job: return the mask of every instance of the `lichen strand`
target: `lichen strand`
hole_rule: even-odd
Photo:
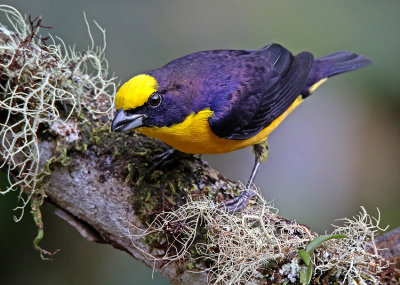
[[[57,137],[65,147],[79,139],[79,131],[77,127],[82,111],[91,117],[101,120],[105,123],[113,117],[113,97],[115,89],[114,78],[110,77],[107,70],[107,62],[104,56],[104,47],[96,47],[89,29],[89,35],[92,45],[84,52],[77,52],[72,48],[67,48],[61,40],[54,40],[51,36],[44,38],[39,36],[39,29],[44,27],[40,18],[26,19],[15,8],[5,5],[0,5],[0,11],[10,23],[0,23],[0,127],[0,134],[1,168],[6,168],[9,176],[10,187],[0,190],[1,195],[19,188],[24,195],[20,195],[21,203],[17,208],[21,210],[18,220],[22,217],[24,207],[28,204],[33,195],[40,191],[39,183],[44,174],[43,169],[44,162],[40,161],[41,154],[38,141],[46,136]]]
[[[210,199],[204,196],[199,199],[187,195],[187,201],[178,208],[158,214],[149,225],[135,239],[142,237],[144,241],[153,246],[153,251],[147,252],[137,247],[150,260],[163,264],[175,261],[180,263],[194,271],[199,270],[208,272],[210,282],[214,284],[248,284],[250,281],[255,284],[300,284],[300,270],[306,266],[298,254],[298,250],[307,248],[308,244],[318,236],[304,226],[277,216],[277,210],[258,196],[258,203],[244,209],[241,214],[233,215],[226,212],[215,203],[215,199]],[[388,265],[373,246],[376,233],[381,230],[378,219],[371,218],[362,207],[360,214],[352,219],[346,219],[343,225],[336,228],[332,234],[346,234],[345,238],[326,241],[313,250],[313,270],[310,284],[380,284],[379,276]]]

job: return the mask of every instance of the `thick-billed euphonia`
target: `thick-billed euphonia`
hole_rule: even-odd
[[[282,121],[294,109],[329,77],[366,66],[371,63],[368,58],[346,51],[336,52],[315,60],[310,52],[303,52],[293,56],[290,51],[278,44],[271,44],[258,50],[212,50],[193,53],[172,61],[160,68],[148,71],[134,77],[120,87],[115,97],[115,106],[118,111],[112,123],[112,131],[127,131],[133,129],[148,136],[160,139],[178,151],[193,154],[210,154],[225,153],[253,145],[255,154],[255,162],[246,190],[239,196],[227,202],[226,206],[229,211],[241,210],[254,193],[250,189],[260,165],[266,158],[268,147],[266,140],[268,136]]]

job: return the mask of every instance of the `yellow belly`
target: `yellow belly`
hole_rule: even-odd
[[[207,109],[201,111],[196,114],[192,114],[186,118],[184,122],[168,127],[145,127],[139,128],[136,130],[148,136],[160,139],[172,147],[182,152],[194,154],[211,154],[226,153],[252,145],[259,143],[265,140],[272,131],[281,123],[284,118],[303,101],[300,95],[285,112],[276,119],[267,127],[250,139],[242,140],[233,140],[217,137],[212,131],[207,120],[213,113],[211,110]]]

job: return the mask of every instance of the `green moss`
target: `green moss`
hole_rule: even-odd
[[[58,252],[58,250],[53,252],[48,251],[44,249],[39,246],[39,242],[43,239],[44,235],[44,225],[42,217],[41,208],[43,204],[45,198],[45,194],[41,191],[37,191],[33,196],[31,199],[30,203],[31,209],[31,213],[33,217],[34,222],[37,227],[37,234],[33,242],[33,248],[40,252],[40,257],[44,260],[49,260],[48,256],[54,255],[54,254]]]

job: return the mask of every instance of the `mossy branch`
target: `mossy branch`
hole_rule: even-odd
[[[57,214],[69,222],[88,240],[110,244],[151,266],[175,284],[195,284],[220,283],[224,284],[261,283],[287,284],[300,282],[317,284],[335,282],[362,284],[368,282],[379,284],[399,281],[399,231],[374,239],[380,229],[378,220],[369,216],[363,208],[358,216],[347,220],[331,234],[347,238],[318,241],[306,258],[299,255],[318,236],[305,226],[278,216],[275,208],[260,197],[239,214],[229,214],[219,207],[219,203],[242,191],[244,187],[223,177],[198,158],[183,159],[169,169],[147,173],[153,157],[168,148],[162,143],[134,133],[124,134],[110,133],[108,123],[112,115],[114,87],[113,78],[109,77],[103,48],[96,48],[93,43],[86,52],[78,53],[53,40],[50,46],[37,32],[42,23],[36,19],[27,21],[12,7],[0,5],[0,11],[4,12],[11,28],[0,23],[0,81],[1,91],[0,114],[1,166],[10,173],[11,188],[3,190],[2,194],[20,188],[24,197],[20,210],[29,204],[39,231],[33,245],[45,255],[49,253],[37,246],[44,233],[40,207],[44,198],[58,207]],[[306,278],[300,278],[300,271],[311,267]],[[384,247],[390,247],[389,251],[380,251]]]

